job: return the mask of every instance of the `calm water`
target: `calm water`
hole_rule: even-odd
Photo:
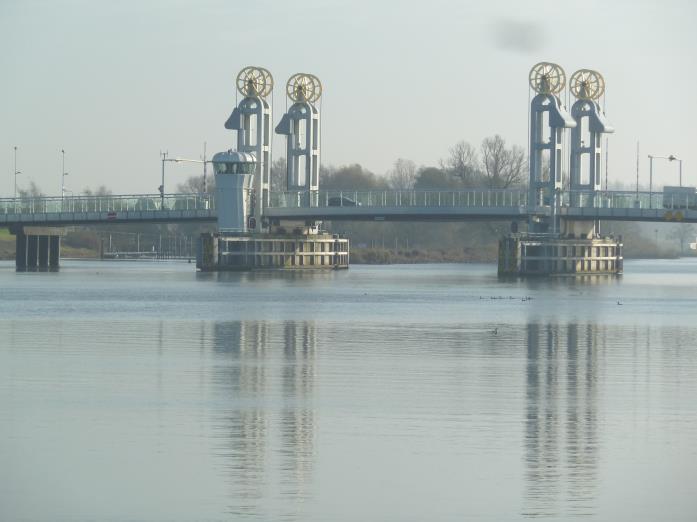
[[[316,520],[513,520],[526,518],[621,520],[697,520],[697,259],[676,261],[628,262],[622,279],[497,281],[493,265],[354,266],[350,271],[314,273],[197,274],[190,264],[138,262],[65,262],[60,273],[15,273],[11,263],[0,263],[0,520]]]

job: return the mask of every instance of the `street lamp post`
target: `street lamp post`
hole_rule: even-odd
[[[652,187],[653,165],[653,159],[664,159],[670,161],[678,160],[675,156],[671,155],[666,157],[667,156],[655,156],[649,154],[648,156],[650,160],[650,169],[649,192],[649,208],[652,208]],[[681,179],[680,181],[680,186],[682,186]]]
[[[679,159],[679,175],[680,185],[682,188],[682,159]]]
[[[207,189],[206,178],[206,168],[207,164],[212,163],[212,161],[205,159],[205,151],[203,160],[199,160],[184,158],[168,158],[168,152],[161,153],[162,159],[162,167],[161,184],[158,190],[160,191],[161,197],[162,208],[164,208],[164,197],[165,175],[165,162],[173,162],[177,163],[181,162],[188,163],[196,163],[203,164],[204,168],[204,185],[203,190],[205,194]]]
[[[16,200],[17,196],[17,175],[22,173],[21,172],[17,170],[17,151],[18,147],[14,145],[14,194],[13,199]]]
[[[161,184],[158,188],[161,198],[161,210],[165,209],[164,208],[164,203],[165,169],[165,161],[172,161],[167,159],[168,152],[161,152],[162,160]]]
[[[682,159],[678,158],[674,155],[670,155],[668,158],[669,161],[678,161],[679,163],[679,186],[682,187]]]
[[[61,203],[63,200],[65,191],[65,187],[64,180],[66,175],[68,175],[68,174],[65,170],[65,153],[64,149],[61,150],[62,156],[62,165],[61,186]]]

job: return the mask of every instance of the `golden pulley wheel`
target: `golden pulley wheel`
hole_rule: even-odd
[[[540,94],[557,94],[564,89],[566,82],[566,77],[564,71],[561,66],[550,62],[541,62],[532,67],[529,74],[529,83],[533,90]]]
[[[270,94],[273,88],[273,78],[270,72],[265,68],[253,66],[249,66],[242,69],[239,73],[236,80],[236,85],[239,92],[245,96],[255,97],[256,96],[264,98]]]
[[[573,73],[569,82],[571,92],[577,99],[592,100],[596,100],[603,95],[605,88],[605,84],[603,76],[597,71],[586,69],[582,69]]]
[[[314,75],[306,73],[295,73],[288,81],[286,87],[286,93],[290,99],[296,102],[308,102],[312,103],[316,101],[321,97],[322,91],[322,85],[319,79]]]

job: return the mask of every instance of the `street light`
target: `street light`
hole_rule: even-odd
[[[679,186],[682,187],[682,159],[678,158],[673,155],[668,156],[669,161],[678,161],[679,163]]]
[[[205,151],[204,154],[204,160],[199,160],[184,158],[168,158],[168,152],[161,152],[162,160],[162,170],[161,185],[157,188],[160,192],[161,196],[162,208],[164,208],[164,201],[165,173],[165,162],[173,162],[177,163],[181,162],[192,163],[198,163],[204,165],[204,192],[206,192],[206,165],[213,162],[205,159]]]
[[[14,145],[14,194],[13,199],[16,200],[17,196],[17,175],[22,173],[21,172],[17,170],[17,151],[18,147]]]
[[[669,161],[673,161],[677,159],[675,156],[671,155],[667,157],[663,156],[655,156],[649,154],[648,156],[650,160],[650,170],[649,193],[649,208],[652,208],[652,187],[653,165],[653,159],[664,159]]]
[[[68,174],[65,170],[65,153],[64,149],[61,149],[62,157],[62,165],[61,186],[61,200],[62,202],[64,196],[65,190],[64,180],[65,178]]]

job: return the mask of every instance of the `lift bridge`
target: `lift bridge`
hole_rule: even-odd
[[[613,131],[597,101],[604,91],[604,80],[597,71],[582,69],[571,75],[570,90],[577,99],[569,114],[558,96],[567,84],[564,72],[558,65],[542,61],[531,69],[529,83],[536,94],[531,103],[529,180],[525,189],[413,190],[340,191],[319,189],[320,117],[317,103],[323,88],[315,75],[301,73],[291,76],[285,88],[291,104],[275,130],[287,138],[287,190],[273,193],[270,186],[270,160],[271,108],[265,99],[273,90],[273,78],[265,68],[245,67],[237,77],[237,90],[243,97],[224,126],[237,134],[236,149],[214,155],[216,194],[134,194],[126,195],[14,198],[0,199],[0,227],[8,227],[17,237],[17,268],[57,266],[61,248],[53,227],[135,223],[216,223],[217,233],[199,248],[213,257],[207,269],[276,268],[348,265],[348,243],[340,245],[330,236],[322,236],[320,224],[327,221],[428,221],[493,220],[527,224],[527,236],[515,234],[500,244],[499,272],[508,273],[577,273],[604,266],[612,273],[621,272],[621,244],[602,240],[598,227],[600,221],[697,222],[697,198],[694,188],[665,188],[663,192],[617,191],[601,190],[601,135]],[[565,129],[571,129],[569,155],[564,158]],[[299,237],[288,252],[288,234]],[[269,250],[265,260],[251,254]],[[600,253],[609,248],[614,254],[602,257]],[[568,166],[569,178],[565,180],[564,166]]]
[[[469,190],[376,190],[372,191],[322,190],[312,193],[302,191],[270,193],[270,205],[265,208],[262,220],[345,221],[434,221],[489,220],[525,222],[534,217],[550,218],[553,209],[548,205],[530,205],[528,189],[473,189]],[[137,195],[13,198],[0,198],[0,226],[12,229],[24,226],[44,227],[138,223],[217,223],[216,197],[211,194],[141,194]],[[562,191],[556,212],[559,216],[582,220],[665,222],[670,221],[697,223],[697,198],[689,193],[667,192],[604,191],[600,192],[576,191]]]

